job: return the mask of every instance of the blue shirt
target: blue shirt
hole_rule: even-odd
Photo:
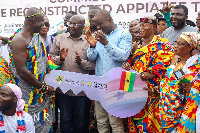
[[[110,42],[105,46],[103,45],[99,42],[98,41],[95,48],[91,48],[89,47],[87,51],[87,56],[90,61],[95,61],[96,59],[95,75],[100,76],[104,75],[110,70],[117,67],[121,67],[123,63],[123,62],[127,61],[128,57],[129,57],[132,46],[132,38],[131,34],[122,30],[118,28],[115,29],[115,30],[108,35],[106,35],[107,39]]]

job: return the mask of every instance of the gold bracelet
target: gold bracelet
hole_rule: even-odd
[[[46,89],[44,93],[46,94],[47,93],[49,88],[48,87],[47,85],[46,88]]]
[[[43,91],[41,92],[45,91],[46,85],[45,81],[43,84],[42,82],[42,86],[39,90],[39,91]]]

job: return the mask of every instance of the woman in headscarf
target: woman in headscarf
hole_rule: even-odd
[[[199,91],[200,85],[200,80],[198,79],[200,67],[200,55],[196,54],[197,55],[192,56],[192,52],[197,46],[198,40],[200,40],[200,35],[194,32],[185,32],[180,35],[174,45],[174,51],[177,56],[174,57],[170,65],[167,69],[166,74],[164,78],[160,83],[160,95],[159,110],[161,121],[161,128],[163,133],[169,133],[173,132],[184,133],[193,133],[197,132],[196,127],[200,126],[200,125],[196,125],[198,118],[196,118],[197,109],[199,105],[200,97],[199,98],[200,89]]]

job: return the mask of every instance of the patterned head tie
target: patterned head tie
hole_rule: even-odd
[[[157,25],[157,24],[156,20],[151,19],[147,18],[140,18],[140,22],[154,24],[152,25]]]
[[[181,32],[183,33],[179,36],[182,38],[186,41],[191,45],[194,45],[195,49],[198,45],[199,48],[200,42],[200,33],[194,32]]]
[[[28,16],[26,16],[24,15],[25,18],[30,18],[38,15],[39,14],[44,14],[44,13],[41,9],[41,11],[32,15]]]

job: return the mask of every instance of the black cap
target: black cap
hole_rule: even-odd
[[[156,19],[159,20],[156,22],[158,22],[162,20],[166,22],[165,18],[161,17]]]

